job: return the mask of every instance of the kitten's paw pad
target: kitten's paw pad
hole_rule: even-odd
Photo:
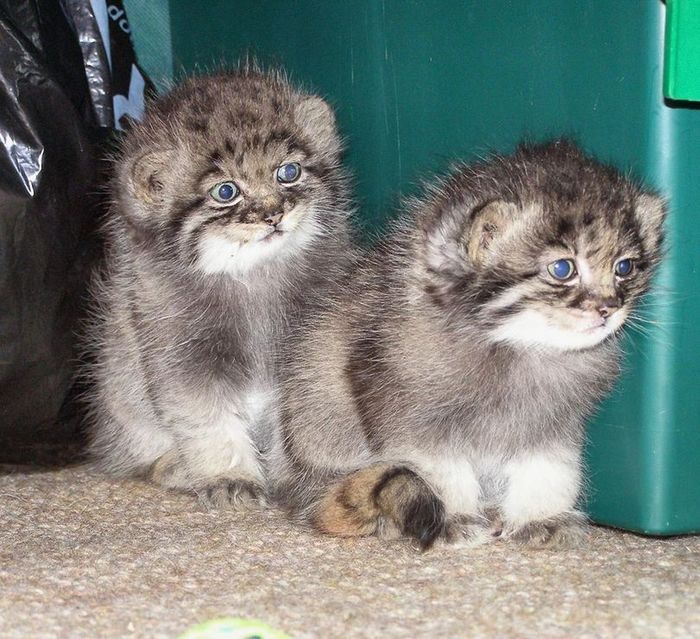
[[[210,508],[233,508],[240,511],[253,511],[263,509],[266,505],[264,491],[260,485],[247,480],[222,478],[211,483],[196,491],[201,503]]]
[[[524,525],[504,533],[506,539],[524,547],[530,548],[563,549],[580,547],[585,543],[588,533],[588,527],[584,517],[579,514],[569,514],[544,520],[529,522]]]
[[[493,541],[493,533],[491,529],[489,520],[484,517],[467,515],[452,516],[447,522],[444,534],[440,540],[441,544],[455,548],[473,548]]]

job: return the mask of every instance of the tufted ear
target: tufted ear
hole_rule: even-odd
[[[334,112],[328,103],[318,96],[304,96],[296,106],[294,115],[297,123],[319,147],[321,151],[337,154],[340,150],[341,144],[337,130]]]
[[[137,157],[133,162],[128,173],[128,180],[131,193],[139,202],[147,205],[161,203],[163,199],[166,176],[173,162],[173,152],[168,150],[151,150]]]
[[[643,193],[637,197],[635,212],[640,229],[640,236],[645,249],[648,253],[653,254],[659,251],[663,238],[663,226],[667,211],[667,204],[664,199],[654,194],[648,193]]]
[[[477,267],[482,264],[494,240],[501,236],[517,212],[518,208],[515,204],[499,200],[488,203],[474,211],[464,233],[464,237],[467,247],[467,252],[470,262]]]

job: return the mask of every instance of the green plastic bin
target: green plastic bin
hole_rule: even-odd
[[[667,8],[665,38],[664,73],[664,93],[669,99],[689,101],[700,101],[700,0],[666,0]]]
[[[210,0],[205,4],[174,0],[126,0],[142,62],[156,81],[188,71],[234,61],[247,52],[285,66],[293,76],[326,95],[337,107],[341,127],[349,139],[348,160],[355,172],[363,214],[370,226],[381,226],[400,192],[411,192],[419,181],[445,169],[452,158],[471,159],[490,150],[509,151],[524,135],[536,140],[568,133],[601,159],[628,169],[662,191],[671,202],[668,236],[669,256],[643,309],[648,322],[627,332],[625,371],[615,391],[590,424],[587,454],[590,480],[586,508],[595,521],[651,534],[666,535],[700,531],[700,290],[697,253],[700,239],[700,109],[664,103],[662,87],[666,6],[659,0],[536,0],[451,1],[423,0],[294,0]],[[678,10],[683,0],[668,0],[669,10]]]

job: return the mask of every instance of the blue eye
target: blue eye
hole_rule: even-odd
[[[576,274],[576,268],[574,262],[569,259],[561,259],[551,263],[546,267],[551,276],[558,280],[564,281],[569,279]]]
[[[276,172],[276,176],[279,183],[291,183],[296,181],[301,176],[301,166],[297,163],[289,163],[280,166]]]
[[[616,275],[620,277],[624,277],[628,275],[632,272],[633,268],[633,262],[630,258],[626,258],[618,261],[615,265],[614,270]]]
[[[226,203],[234,200],[239,193],[239,190],[234,182],[229,181],[215,185],[209,192],[213,199],[221,203]]]

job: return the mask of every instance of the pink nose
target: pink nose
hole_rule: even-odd
[[[264,219],[265,222],[270,225],[275,226],[280,223],[282,219],[284,214],[282,213],[278,213],[278,214],[266,216]]]
[[[597,309],[602,318],[607,318],[610,316],[619,308],[619,304],[617,300],[611,300],[604,300],[599,304]]]

